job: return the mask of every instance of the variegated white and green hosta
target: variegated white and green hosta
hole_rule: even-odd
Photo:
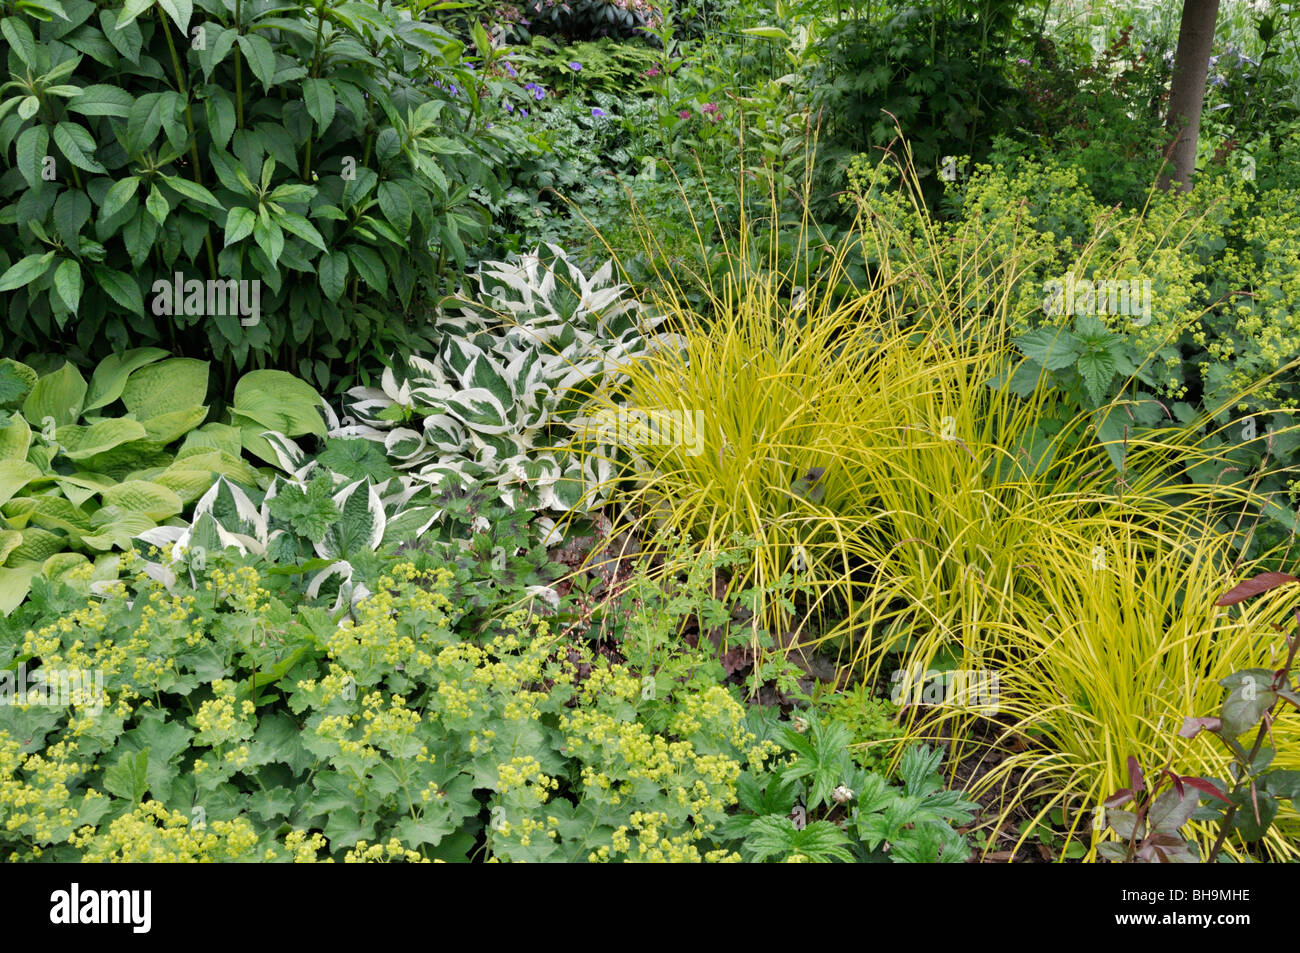
[[[361,599],[362,591],[350,589],[352,566],[346,557],[361,551],[377,551],[382,545],[418,537],[442,515],[431,505],[407,505],[421,488],[408,480],[349,480],[312,462],[289,477],[276,476],[258,501],[238,485],[222,477],[198,500],[190,523],[161,526],[140,533],[137,538],[169,552],[172,562],[193,564],[222,549],[233,548],[246,555],[251,554],[295,561],[300,557],[297,538],[289,527],[273,515],[270,502],[289,484],[304,490],[308,481],[323,472],[336,484],[332,499],[341,514],[318,539],[309,540],[316,556],[333,562],[313,578],[308,591],[314,597],[325,579],[340,574],[354,599]]]
[[[560,511],[587,510],[605,501],[615,447],[597,439],[583,421],[584,411],[602,394],[606,399],[622,385],[621,369],[631,360],[676,339],[655,333],[663,318],[653,317],[614,280],[611,262],[588,278],[554,245],[545,249],[512,261],[481,263],[477,276],[478,295],[460,301],[456,313],[442,313],[434,323],[443,336],[437,354],[411,357],[403,370],[385,370],[378,387],[349,390],[348,410],[361,423],[346,429],[383,443],[392,465],[433,486],[454,475],[464,481],[495,480],[507,505],[514,505],[514,489],[522,485],[537,492],[542,508]]]

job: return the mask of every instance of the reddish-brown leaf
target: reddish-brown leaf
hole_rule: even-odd
[[[1200,731],[1205,730],[1216,732],[1222,729],[1222,722],[1220,718],[1211,716],[1204,717],[1186,717],[1181,728],[1178,733],[1181,737],[1190,739],[1195,737]]]
[[[1211,782],[1205,779],[1196,777],[1185,777],[1181,780],[1186,784],[1193,787],[1226,803],[1232,803],[1228,797],[1215,785]]]
[[[1300,578],[1285,573],[1275,572],[1265,572],[1245,580],[1235,586],[1224,594],[1215,602],[1215,606],[1226,606],[1233,605],[1287,583],[1300,582]]]
[[[1130,755],[1127,759],[1131,790],[1135,792],[1141,791],[1145,789],[1144,777],[1137,760],[1134,756]]]

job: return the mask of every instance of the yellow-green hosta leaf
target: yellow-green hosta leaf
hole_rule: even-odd
[[[11,511],[15,517],[10,521],[15,523],[20,519],[25,519],[27,523],[49,529],[57,529],[78,536],[91,530],[90,516],[62,495],[40,495],[31,497],[21,497],[13,499],[0,510],[9,520]]]
[[[65,498],[69,500],[75,507],[81,507],[99,491],[56,479],[55,483]]]
[[[15,413],[0,417],[0,460],[23,460],[27,455],[31,442],[31,430],[25,419],[19,414]]]
[[[116,482],[126,479],[130,474],[152,467],[165,467],[171,464],[173,457],[156,446],[145,441],[141,440],[122,445],[79,461],[81,468],[108,476]]]
[[[232,419],[232,423],[242,426],[250,422],[261,424],[263,429],[276,431],[291,437],[313,434],[322,437],[326,435],[325,422],[318,409],[323,400],[311,385],[287,372],[272,370],[258,370],[244,375],[236,386],[231,413],[248,419],[244,421]]]
[[[172,490],[180,499],[183,505],[187,506],[198,500],[211,486],[215,477],[214,473],[209,470],[175,468],[165,471],[151,481]]]
[[[159,348],[140,348],[108,356],[95,369],[87,392],[83,411],[93,410],[110,404],[121,396],[129,375],[137,369],[168,357],[168,352]]]
[[[26,597],[30,589],[31,580],[40,570],[40,564],[30,564],[11,568],[0,568],[0,615],[7,615],[19,606]]]
[[[42,476],[42,471],[36,466],[24,460],[0,459],[0,505],[6,503],[18,492],[24,488],[33,480]]]
[[[169,444],[186,434],[202,423],[208,412],[207,406],[198,406],[193,408],[165,413],[140,421],[147,433],[147,441],[163,446]]]
[[[207,394],[209,366],[207,362],[188,358],[171,358],[160,362],[149,364],[131,372],[123,388],[122,401],[130,412],[139,419],[145,420],[167,413],[190,410],[203,404]]]
[[[179,454],[168,470],[182,470],[191,471],[203,469],[250,487],[261,487],[265,481],[241,456],[218,450],[209,450],[183,454]]]
[[[186,434],[185,439],[177,453],[178,460],[189,454],[214,450],[219,450],[236,457],[240,455],[242,447],[240,429],[227,424],[212,422]]]
[[[122,483],[102,492],[102,500],[106,506],[116,506],[126,512],[143,514],[155,521],[162,520],[180,513],[184,506],[178,494],[162,485],[137,480]]]
[[[52,473],[52,463],[58,452],[58,446],[43,443],[33,443],[27,452],[26,462],[35,466],[44,474],[48,475]]]
[[[22,533],[16,530],[8,529],[0,530],[0,566],[2,566],[8,558],[11,553],[22,543]]]
[[[21,389],[16,393],[4,393],[0,398],[0,403],[17,406],[25,399],[35,385],[39,377],[35,370],[27,365],[9,358],[1,358],[0,363],[0,368],[4,368],[6,376],[16,377],[20,382]]]
[[[66,475],[60,474],[53,478],[55,483],[67,494],[67,486],[88,490],[93,494],[116,485],[117,481],[103,474],[89,471],[79,470],[73,474]]]
[[[69,572],[79,567],[89,565],[90,561],[87,557],[79,553],[63,552],[54,555],[45,560],[41,568],[42,575],[51,580],[56,581]]]
[[[25,530],[28,526],[31,515],[35,512],[37,505],[35,501],[29,497],[20,497],[11,500],[0,508],[1,513],[7,525],[18,530]]]
[[[125,550],[131,547],[133,538],[140,533],[156,527],[156,522],[143,513],[125,511],[111,505],[105,507],[96,513],[93,521],[95,532],[82,537],[82,543],[92,549],[103,551],[115,548]]]
[[[127,418],[106,418],[88,426],[76,425],[59,426],[54,438],[61,448],[61,454],[71,460],[80,461],[109,451],[124,444],[145,438],[147,431],[140,422]]]
[[[75,423],[81,413],[87,385],[79,371],[70,363],[65,363],[60,369],[40,377],[23,404],[23,416],[38,427],[44,427],[47,419],[53,419],[56,426]]]
[[[67,548],[69,538],[65,535],[53,533],[41,528],[31,527],[22,530],[22,543],[11,551],[5,563],[6,567],[15,567],[30,563],[42,563],[50,556]]]

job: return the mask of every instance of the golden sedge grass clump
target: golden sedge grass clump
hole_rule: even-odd
[[[719,282],[693,272],[688,281],[707,288],[707,307],[689,305],[686,282],[664,270],[651,307],[668,316],[682,347],[664,349],[627,367],[629,407],[688,423],[693,440],[637,445],[618,476],[621,511],[642,530],[717,553],[739,536],[757,540],[752,563],[728,581],[732,592],[751,587],[771,594],[752,620],[756,650],[761,628],[837,651],[843,668],[870,681],[888,664],[911,672],[938,668],[997,671],[1001,676],[995,715],[944,705],[908,711],[911,737],[963,733],[975,719],[995,717],[1003,740],[1028,737],[1033,743],[977,782],[979,792],[1002,788],[1001,822],[1031,797],[1071,808],[1079,818],[1119,787],[1130,753],[1153,771],[1175,758],[1177,771],[1225,776],[1226,761],[1204,738],[1186,744],[1176,736],[1183,716],[1212,713],[1223,697],[1217,679],[1240,667],[1264,664],[1258,611],[1227,618],[1212,603],[1232,582],[1243,511],[1263,504],[1249,481],[1200,483],[1186,479],[1191,466],[1214,459],[1212,415],[1138,436],[1125,426],[1106,448],[1095,431],[1108,414],[1129,416],[1123,400],[1099,412],[1071,414],[1046,381],[1021,397],[1006,384],[1021,360],[1011,343],[1010,311],[1033,258],[990,254],[974,224],[954,235],[933,228],[907,168],[918,223],[904,242],[895,223],[860,203],[855,236],[810,268],[814,230],[805,216],[795,241],[753,237],[743,214],[738,240],[715,251],[728,258]],[[857,255],[872,264],[866,280],[845,293]],[[1266,848],[1280,857],[1293,850],[1285,833],[1273,833]],[[781,592],[793,581],[807,594],[792,613]],[[959,242],[962,254],[941,254],[940,242]],[[1293,810],[1275,830],[1295,831]],[[771,224],[780,218],[773,194]]]

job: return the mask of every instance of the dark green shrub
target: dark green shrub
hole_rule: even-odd
[[[26,5],[2,19],[8,81],[0,91],[0,289],[10,293],[0,330],[4,353],[61,352],[84,364],[129,347],[161,344],[174,353],[223,361],[227,370],[271,366],[292,370],[324,386],[395,349],[419,350],[423,315],[448,263],[464,264],[468,245],[487,233],[489,217],[479,198],[501,192],[492,168],[512,136],[508,125],[487,123],[485,82],[461,60],[465,47],[442,30],[390,5],[307,4],[286,8],[267,1],[182,3],[137,0],[104,6],[85,0],[51,0],[39,9]],[[220,293],[191,296],[190,281],[236,282],[256,307],[236,310]],[[182,296],[164,294],[180,282]]]
[[[820,158],[827,168],[821,187],[833,191],[843,186],[843,173],[832,171],[854,152],[876,153],[896,138],[896,121],[907,138],[930,199],[937,201],[943,187],[937,173],[945,155],[967,155],[980,162],[987,154],[988,143],[996,132],[1014,128],[1025,111],[1024,93],[1011,81],[1006,63],[1033,26],[1020,12],[1036,4],[993,0],[949,0],[894,9],[882,18],[846,19],[823,35],[821,59],[807,73],[811,104],[820,111],[822,124]],[[815,209],[823,218],[835,215],[834,199],[824,199]]]

